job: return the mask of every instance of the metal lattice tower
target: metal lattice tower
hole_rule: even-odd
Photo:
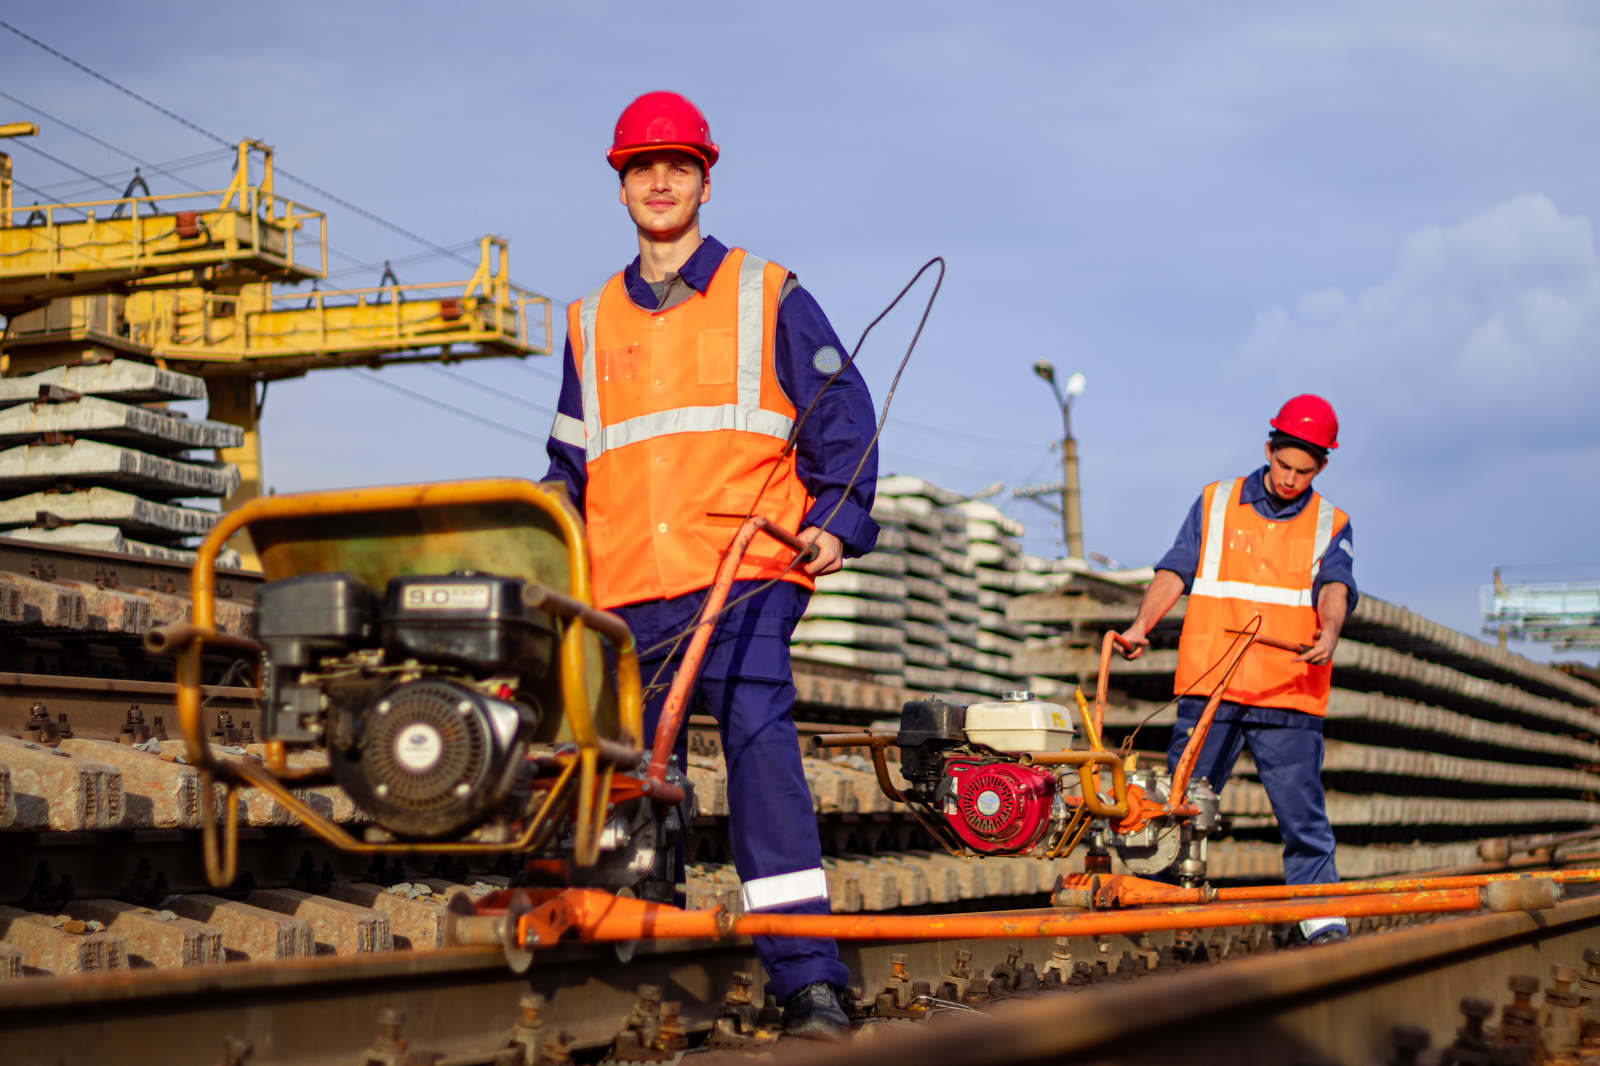
[[[1493,584],[1481,588],[1480,599],[1486,632],[1512,638],[1553,644],[1557,648],[1600,648],[1600,580],[1555,582],[1518,582],[1507,586],[1496,570]]]

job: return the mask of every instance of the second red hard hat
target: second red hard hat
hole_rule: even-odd
[[[719,147],[711,140],[708,122],[701,111],[683,95],[668,91],[656,91],[639,96],[623,110],[615,125],[613,145],[607,152],[607,159],[614,169],[621,170],[629,158],[644,151],[676,149],[688,152],[700,158],[708,170],[719,158]]]
[[[1332,406],[1322,397],[1312,394],[1302,394],[1292,398],[1285,403],[1269,424],[1275,429],[1322,448],[1332,450],[1338,447],[1338,419]]]

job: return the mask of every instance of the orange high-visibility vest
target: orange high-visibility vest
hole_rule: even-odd
[[[587,460],[586,521],[594,569],[594,598],[600,608],[683,595],[709,586],[742,519],[750,510],[793,532],[813,502],[798,477],[794,452],[784,453],[797,413],[776,378],[774,348],[779,297],[789,271],[738,249],[730,249],[706,289],[663,311],[647,311],[630,301],[621,272],[569,309],[569,336],[582,385],[583,421],[557,416],[555,436],[584,448]],[[737,572],[737,579],[782,578],[810,589],[814,584],[798,567],[783,573],[794,553],[758,535]]]
[[[1319,625],[1311,589],[1334,532],[1345,525],[1348,516],[1312,490],[1303,510],[1288,520],[1266,519],[1241,500],[1243,478],[1210,484],[1203,492],[1200,560],[1190,592],[1180,642],[1175,692],[1206,697],[1221,677],[1233,638],[1226,630],[1242,630],[1258,612],[1263,617],[1259,635],[1290,643],[1311,643]],[[1256,644],[1249,649],[1229,682],[1224,698],[1248,706],[1292,709],[1325,716],[1332,666],[1295,662],[1293,652]]]

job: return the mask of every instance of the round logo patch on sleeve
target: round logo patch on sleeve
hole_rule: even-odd
[[[828,375],[836,373],[842,367],[842,360],[840,352],[830,345],[822,347],[815,352],[812,361],[814,369],[821,374]]]

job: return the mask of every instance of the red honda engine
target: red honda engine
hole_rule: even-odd
[[[1047,771],[1014,763],[952,759],[945,764],[946,779],[941,783],[942,810],[953,829],[968,846],[981,853],[1001,854],[1024,851],[1036,844],[1050,823],[1057,779]]]

